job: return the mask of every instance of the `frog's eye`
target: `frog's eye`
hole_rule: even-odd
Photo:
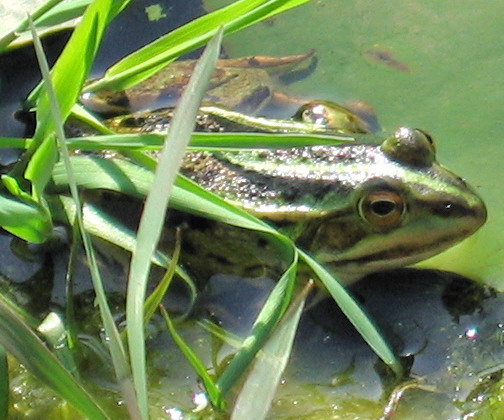
[[[321,104],[313,103],[309,103],[304,105],[300,108],[298,112],[301,116],[301,120],[304,122],[310,123],[323,126],[327,126],[329,121],[328,120],[328,115],[327,108]]]
[[[403,164],[418,168],[427,168],[431,166],[435,160],[435,156],[436,152],[434,142],[431,136],[425,132],[419,129],[414,129],[406,127],[401,127],[389,138],[382,142],[381,149],[388,157]]]
[[[404,213],[405,205],[402,196],[392,191],[377,191],[369,194],[362,198],[359,204],[359,212],[363,219],[376,228],[385,229],[397,226],[400,222]]]

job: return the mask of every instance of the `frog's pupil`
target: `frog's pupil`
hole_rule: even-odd
[[[395,204],[393,201],[385,200],[379,200],[372,203],[371,204],[371,210],[376,214],[380,216],[385,216],[391,213],[395,208]]]

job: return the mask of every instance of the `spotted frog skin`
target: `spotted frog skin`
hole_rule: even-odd
[[[346,283],[350,283],[372,272],[410,265],[443,251],[475,232],[486,221],[486,208],[482,200],[464,180],[439,164],[436,159],[434,145],[430,136],[420,130],[402,127],[382,142],[331,146],[318,146],[214,153],[202,152],[187,153],[181,172],[206,189],[260,217],[277,224],[303,248],[331,269]],[[208,243],[197,229],[185,233],[184,241],[195,255],[205,255],[218,262],[214,270],[249,275],[259,263],[247,249],[250,243],[259,246],[257,241],[241,240],[231,253],[230,234],[226,228],[221,227],[210,233],[212,245],[208,247]],[[227,254],[216,256],[220,236],[226,242]],[[237,261],[233,261],[241,251],[246,253]],[[240,268],[231,270],[232,263]]]

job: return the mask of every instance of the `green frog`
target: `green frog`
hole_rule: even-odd
[[[432,138],[421,130],[402,127],[388,138],[375,144],[370,137],[365,143],[331,146],[317,146],[280,149],[259,149],[243,151],[193,152],[187,154],[182,167],[182,173],[208,190],[262,218],[277,224],[302,247],[335,272],[346,282],[352,282],[368,273],[412,264],[429,257],[449,247],[475,232],[486,221],[486,209],[482,200],[462,179],[438,164]],[[176,222],[191,227],[182,231],[185,250],[182,261],[196,271],[203,270],[203,279],[214,272],[252,276],[281,271],[277,256],[270,250],[258,252],[268,246],[256,234],[208,221],[182,216]],[[274,124],[275,130],[264,129],[269,120],[245,116],[232,110],[241,107],[250,90],[262,89],[263,84],[257,78],[246,76],[246,89],[234,87],[240,94],[240,101],[217,106],[207,103],[200,117],[211,119],[202,126],[209,131],[229,130],[230,121],[239,125],[238,131],[295,132],[315,133],[328,129],[338,133],[369,133],[370,129],[363,120],[346,108],[323,101],[317,101],[302,105],[292,121],[303,125],[306,129],[284,129],[281,121]],[[93,106],[100,103],[109,111],[125,113],[144,107],[143,98],[150,98],[149,108],[162,96],[171,93],[173,82],[167,83],[167,79],[182,77],[183,81],[174,85],[183,86],[195,62],[181,62],[183,77],[173,70],[175,63],[143,83],[121,92],[113,98],[100,92],[89,94],[87,98]],[[268,62],[275,71],[285,71],[310,57],[312,52],[304,55],[280,58],[250,57],[243,59],[220,61],[207,94],[207,102],[227,99],[233,82],[242,79],[234,70],[249,70],[263,74]],[[114,131],[139,132],[164,130],[171,118],[170,109],[115,117],[106,122]],[[105,97],[106,101],[98,101],[96,97]]]
[[[484,202],[464,180],[438,163],[432,138],[421,130],[403,127],[382,141],[273,149],[251,149],[240,151],[188,152],[183,161],[181,173],[211,192],[259,217],[277,225],[300,246],[333,271],[346,283],[351,283],[369,273],[413,264],[445,250],[478,230],[486,221],[486,208]],[[268,275],[274,278],[284,270],[280,257],[266,240],[256,233],[173,210],[168,226],[182,226],[183,251],[181,262],[203,283],[213,274],[219,273],[253,277]],[[169,252],[174,248],[173,235],[168,235],[162,248]]]
[[[279,77],[294,70],[299,64],[313,57],[314,50],[304,54],[280,57],[262,56],[255,56],[232,59],[222,59],[217,61],[216,68],[210,80],[210,84],[203,102],[220,105],[232,110],[253,115],[258,113],[267,105],[271,103],[278,103],[293,102],[300,105],[304,102],[289,97],[278,91]],[[94,92],[84,92],[81,97],[81,102],[89,109],[102,114],[114,115],[127,114],[143,110],[173,106],[187,84],[195,67],[196,60],[185,60],[172,63],[141,83],[121,91],[114,91],[105,89]]]
[[[277,133],[316,134],[334,135],[345,134],[368,134],[376,129],[350,110],[338,104],[328,101],[312,101],[302,105],[290,119],[277,119],[251,116],[216,105],[207,105],[200,108],[195,121],[195,131],[214,132],[254,132]],[[173,116],[174,107],[156,109],[152,111],[141,111],[131,114],[115,116],[104,121],[105,126],[118,133],[147,133],[152,132],[166,134]]]
[[[352,283],[369,273],[413,264],[445,250],[478,230],[486,220],[486,208],[484,202],[464,180],[439,164],[431,137],[420,130],[402,127],[380,143],[354,143],[331,146],[311,146],[276,149],[252,149],[241,151],[187,152],[180,171],[199,185],[224,199],[277,226],[301,247],[334,272],[346,283]],[[180,226],[183,246],[181,261],[201,285],[212,275],[218,273],[252,277],[265,276],[276,278],[285,268],[274,246],[257,233],[181,212],[170,211],[169,227]],[[160,247],[167,251],[173,249],[173,235],[166,235]]]

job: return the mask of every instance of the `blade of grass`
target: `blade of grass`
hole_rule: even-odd
[[[394,354],[387,343],[371,320],[359,306],[348,290],[335,279],[324,267],[303,251],[300,251],[300,256],[305,263],[309,266],[318,277],[346,316],[364,339],[373,350],[394,372],[400,378],[403,374],[403,369],[401,364]]]
[[[176,242],[171,261],[163,277],[154,290],[145,301],[144,310],[144,321],[146,324],[150,320],[161,303],[170,285],[176,271],[181,249],[181,238],[180,231],[177,229],[176,238]]]
[[[50,220],[47,220],[47,215],[36,206],[23,203],[17,200],[0,195],[0,226],[11,233],[27,241],[37,243],[43,242],[51,235],[52,227]]]
[[[5,50],[9,44],[17,38],[19,33],[25,31],[29,28],[29,21],[27,17],[15,28],[10,31],[4,35],[0,39],[0,52]],[[38,9],[32,11],[32,19],[36,20],[37,19],[64,0],[49,0],[41,5]]]
[[[295,299],[277,328],[257,355],[254,365],[247,377],[237,398],[230,420],[237,420],[253,418],[259,420],[266,418],[282,375],[289,359],[294,339],[307,295],[313,287],[314,283],[310,282]]]
[[[84,225],[87,232],[96,237],[101,238],[127,251],[132,252],[135,246],[136,236],[134,232],[89,203],[85,203],[83,206]],[[76,205],[70,197],[60,196],[55,200],[50,200],[51,209],[56,220],[63,222],[68,224],[70,220],[75,220]],[[176,267],[175,272],[178,276],[184,280],[191,291],[192,297],[191,304],[195,301],[196,287],[193,281],[187,272],[180,267]],[[171,265],[173,259],[158,251],[153,255],[152,262],[157,265],[168,269]],[[60,203],[63,208],[65,215],[60,213]]]
[[[124,89],[147,78],[177,57],[203,45],[212,37],[220,26],[225,26],[225,33],[230,34],[289,8],[296,7],[311,0],[240,0],[228,6],[201,17],[169,33],[118,62],[107,71],[105,77],[87,86],[87,90],[96,90],[106,87],[112,87],[116,89]]]
[[[83,84],[86,78],[104,32],[108,23],[117,12],[121,3],[110,0],[96,0],[87,10],[80,25],[75,30],[53,69],[52,80],[56,87],[56,95],[62,111],[63,121],[65,120],[78,97]],[[42,87],[42,92],[37,109],[37,125],[34,137],[30,146],[10,173],[11,178],[24,178],[31,182],[31,189],[27,191],[20,191],[19,197],[22,201],[28,193],[39,207],[41,212],[49,213],[43,194],[46,185],[50,178],[51,169],[57,161],[57,147],[53,137],[55,126],[48,91],[47,82]]]
[[[356,137],[350,137],[322,135],[290,134],[244,133],[193,133],[190,150],[219,150],[223,148],[232,149],[243,151],[243,148],[275,148],[318,145],[334,145],[356,141]],[[90,151],[112,149],[120,151],[140,149],[145,150],[159,150],[163,143],[164,134],[144,133],[146,134],[119,134],[72,138],[68,138],[69,148]],[[12,141],[12,144],[24,145],[26,142]],[[369,144],[371,140],[369,135],[364,141]]]
[[[165,217],[168,200],[194,126],[195,119],[199,106],[207,87],[219,53],[222,36],[221,29],[208,45],[197,66],[176,110],[167,139],[160,155],[157,169],[153,180],[151,192],[147,196],[138,231],[137,240],[137,245],[133,253],[128,282],[126,313],[129,349],[135,387],[141,412],[146,419],[148,415],[148,405],[146,387],[145,335],[143,318],[146,285],[151,259],[160,236]]]
[[[0,344],[33,374],[81,412],[85,416],[91,420],[110,419],[94,400],[58,361],[53,354],[49,351],[17,312],[12,309],[12,303],[8,302],[4,296],[0,295]]]
[[[75,309],[75,287],[76,269],[82,248],[82,239],[78,227],[75,226],[76,222],[76,217],[74,216],[68,220],[74,220],[74,225],[71,225],[71,231],[70,246],[65,278],[65,316],[67,336],[67,342],[69,347],[75,354],[79,354],[79,347],[82,341],[78,339],[77,321],[77,313]]]
[[[78,17],[82,16],[86,9],[92,2],[94,0],[73,0],[61,3],[52,8],[39,17],[32,17],[37,28],[45,26],[46,27],[54,26]]]
[[[132,387],[126,353],[109,307],[107,301],[96,259],[90,239],[84,228],[82,208],[70,161],[63,128],[63,121],[56,94],[53,88],[49,73],[49,68],[33,23],[30,20],[30,27],[35,45],[36,52],[43,76],[45,88],[51,105],[60,151],[68,177],[71,194],[76,206],[76,217],[89,264],[94,288],[97,296],[97,300],[105,331],[109,339],[109,346],[117,378],[130,415],[132,419],[140,419],[141,417]]]
[[[118,159],[104,159],[96,157],[71,157],[72,164],[77,184],[81,187],[87,189],[108,189],[141,198],[145,197],[150,190],[153,180],[153,175],[151,171],[126,161]],[[179,176],[170,198],[170,206],[176,209],[215,219],[222,222],[275,235],[279,233],[269,225],[243,210],[232,205],[183,176]],[[53,179],[56,189],[52,192],[68,188],[68,178],[62,165],[57,163],[53,172]]]
[[[4,137],[0,137],[0,148],[25,148],[29,147],[32,142],[32,140],[27,138],[18,138]]]
[[[224,409],[222,397],[213,377],[208,372],[205,365],[192,349],[189,345],[187,345],[183,339],[178,333],[174,325],[165,308],[162,305],[160,309],[168,329],[173,339],[202,381],[204,386],[213,405],[221,409]]]
[[[83,85],[88,75],[104,34],[109,23],[123,8],[125,1],[103,0],[96,0],[86,9],[81,22],[74,31],[64,50],[52,70],[52,83],[54,84],[63,119],[65,120],[80,94]],[[51,132],[55,129],[54,121],[51,119],[50,102],[46,89],[42,89],[37,108],[37,127],[34,139],[35,143],[40,142]],[[27,100],[33,103],[33,96]]]
[[[256,354],[262,347],[283,314],[290,301],[295,284],[297,264],[297,253],[291,243],[291,250],[294,254],[293,262],[275,286],[255,321],[250,334],[243,342],[243,344],[230,363],[218,379],[217,384],[223,396],[225,396],[249,368]]]
[[[78,17],[82,15],[85,10],[94,0],[74,0],[60,4],[59,4],[44,14],[34,22],[36,26],[53,26]],[[116,14],[120,13],[128,5],[130,1],[123,1],[120,6]]]
[[[7,354],[4,347],[0,345],[0,420],[8,420],[9,398],[9,375],[7,358]]]
[[[207,319],[201,319],[197,320],[197,324],[207,331],[219,340],[224,343],[228,344],[228,345],[237,349],[242,345],[242,339],[238,336],[226,330],[220,326],[213,322]]]

